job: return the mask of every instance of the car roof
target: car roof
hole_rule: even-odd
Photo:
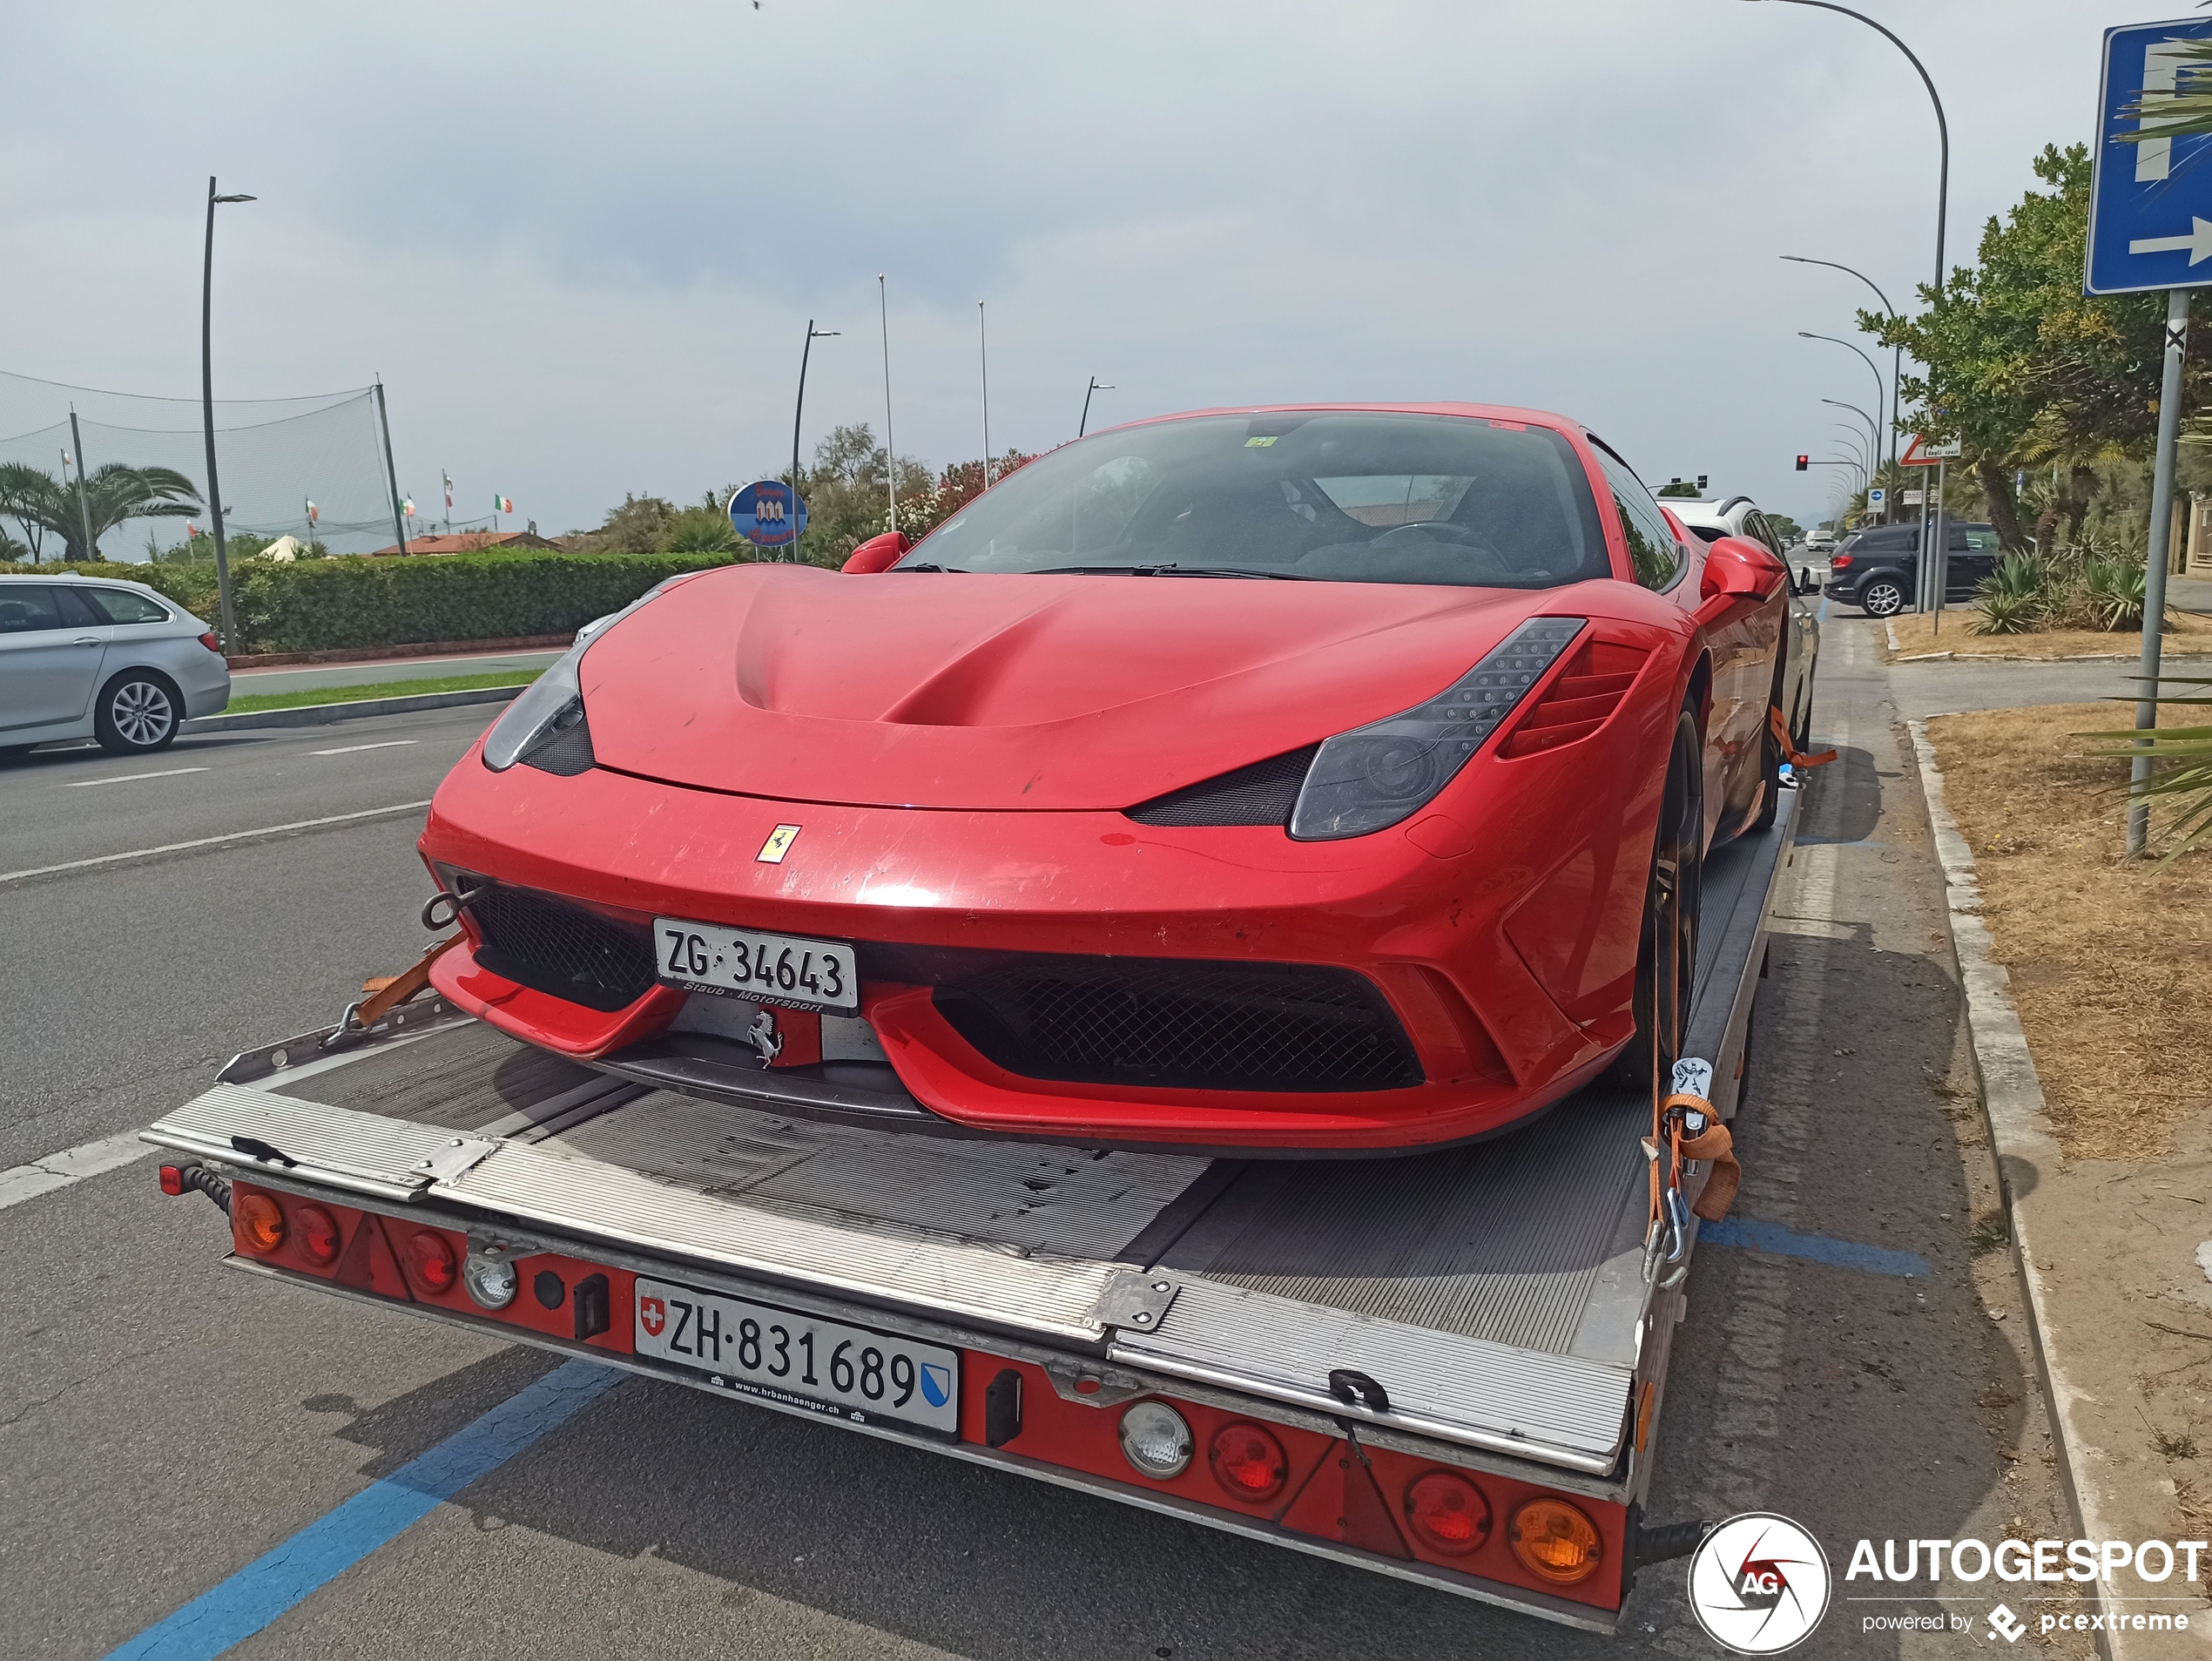
[[[78,572],[58,570],[51,572],[0,572],[0,584],[49,584],[64,582],[79,584],[117,587],[138,591],[167,602],[167,597],[147,584],[132,580],[85,575]]]
[[[1741,494],[1716,501],[1689,501],[1676,498],[1665,498],[1664,503],[1687,523],[1724,525],[1734,510],[1739,507],[1757,508],[1752,497]]]
[[[1547,428],[1570,437],[1583,436],[1602,445],[1584,423],[1556,413],[1526,408],[1445,401],[1395,402],[1321,402],[1243,405],[1190,409],[1146,417],[1098,430],[1102,433],[1174,421],[1211,416],[1285,414],[1363,413],[1439,415]]]

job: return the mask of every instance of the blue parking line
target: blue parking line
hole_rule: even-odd
[[[216,1586],[109,1653],[113,1658],[160,1658],[162,1661],[205,1661],[262,1630],[342,1572],[401,1534],[441,1503],[493,1472],[577,1413],[625,1376],[614,1368],[577,1359],[553,1370],[436,1446],[342,1503]]]
[[[1750,1250],[1768,1254],[1790,1256],[1871,1273],[1905,1277],[1928,1278],[1932,1273],[1929,1262],[1917,1254],[1822,1237],[1798,1235],[1777,1225],[1747,1219],[1730,1219],[1700,1224],[1697,1239],[1702,1242]]]

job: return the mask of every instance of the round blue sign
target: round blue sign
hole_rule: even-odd
[[[791,485],[780,481],[766,480],[750,484],[732,496],[728,510],[735,530],[758,547],[789,547],[805,529],[807,518],[806,507]]]

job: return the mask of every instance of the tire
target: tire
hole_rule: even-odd
[[[1678,715],[1647,884],[1633,996],[1635,1031],[1612,1069],[1620,1083],[1642,1090],[1669,1082],[1689,1018],[1696,970],[1703,857],[1702,738],[1695,715],[1686,708]]]
[[[152,753],[168,746],[176,737],[183,713],[183,700],[175,685],[166,677],[151,670],[128,670],[111,679],[100,691],[95,712],[96,737],[102,748],[111,753],[140,755]]]
[[[1745,834],[1770,830],[1778,814],[1784,748],[1774,730],[1780,714],[1786,666],[1786,635],[1783,652],[1777,653],[1775,676],[1768,703],[1769,716],[1761,731],[1760,805]]]
[[[1878,618],[1886,618],[1896,615],[1905,608],[1907,598],[1898,578],[1880,577],[1871,580],[1859,590],[1856,601],[1866,615]]]

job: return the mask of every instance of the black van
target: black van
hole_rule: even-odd
[[[1875,525],[1847,537],[1831,558],[1828,592],[1857,604],[1870,616],[1886,618],[1912,604],[1917,591],[1918,549],[1923,528],[1913,524]],[[1981,581],[1993,574],[2002,552],[1996,531],[1987,523],[1952,523],[1947,526],[1946,603],[1972,601]]]

